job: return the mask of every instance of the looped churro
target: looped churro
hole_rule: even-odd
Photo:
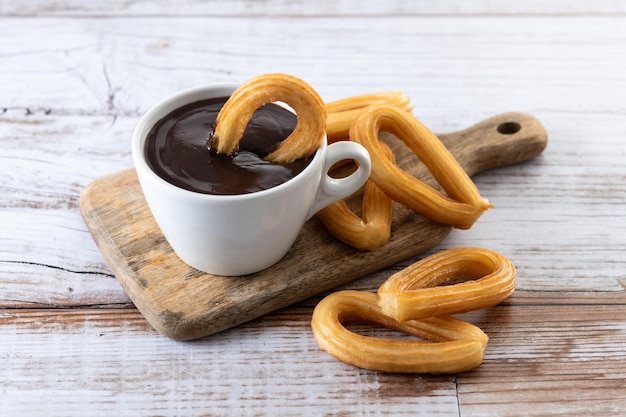
[[[315,308],[311,324],[314,335],[320,347],[339,360],[366,369],[389,372],[416,373],[453,373],[466,371],[474,368],[481,364],[488,339],[487,335],[474,325],[451,317],[437,317],[401,323],[387,316],[381,311],[376,294],[358,291],[340,291],[325,297]],[[372,323],[431,341],[391,339],[365,336],[352,332],[343,326],[348,322]]]
[[[389,240],[391,231],[392,213],[392,200],[373,182],[368,180],[364,188],[362,199],[362,218],[353,213],[344,200],[337,201],[318,212],[317,216],[329,232],[338,239],[347,244],[361,250],[375,250]],[[391,150],[385,143],[381,143],[383,151],[388,158],[393,162],[395,158]]]
[[[450,317],[451,314],[489,307],[500,302],[513,293],[515,286],[515,269],[512,263],[503,256],[494,252],[477,248],[458,248],[441,252],[416,263],[393,275],[380,287],[377,294],[358,291],[341,291],[328,295],[316,306],[311,323],[314,335],[320,347],[338,359],[363,368],[390,372],[445,373],[459,372],[476,368],[482,361],[488,338],[479,328],[461,320]],[[344,327],[347,322],[371,323],[436,342],[428,343],[421,341],[370,337],[354,333]],[[436,286],[456,278],[470,276],[478,279],[447,286]]]
[[[362,109],[368,106],[386,103],[397,107],[406,111],[410,111],[412,107],[409,97],[401,92],[379,92],[350,97],[326,103],[327,119],[327,137],[329,143],[347,139],[349,135],[350,126]]]
[[[290,106],[295,112],[297,117],[297,124],[294,130],[286,139],[282,141],[278,148],[264,158],[270,162],[283,163],[310,156],[319,146],[325,135],[326,117],[326,111],[324,103],[321,98],[311,86],[296,77],[284,74],[265,74],[253,78],[242,84],[231,96],[220,111],[216,119],[211,147],[218,153],[231,155],[237,151],[238,145],[248,122],[256,109],[268,103],[275,102],[283,102]]]
[[[318,212],[317,216],[332,235],[343,242],[360,250],[374,250],[386,243],[390,237],[392,216],[392,201],[373,181],[368,181],[364,189],[362,203],[362,219],[353,213],[344,201],[339,201]],[[350,127],[362,109],[371,105],[386,103],[407,111],[413,109],[410,100],[403,92],[379,92],[350,97],[326,103],[327,117],[327,139],[329,143],[345,140],[349,140]],[[392,152],[385,143],[381,141],[381,146],[386,156],[395,164],[395,158]]]
[[[468,229],[484,211],[492,206],[488,201],[482,198],[473,182],[438,138],[411,114],[392,105],[382,104],[365,107],[359,114],[350,129],[350,139],[361,144],[369,151],[372,161],[371,179],[392,199],[437,222],[463,229]],[[379,143],[378,134],[381,130],[392,133],[405,143],[429,169],[432,174],[447,194],[447,197],[428,185],[412,176],[389,161]]]
[[[495,252],[479,248],[456,248],[443,251],[428,257],[394,274],[382,284],[378,291],[382,311],[387,315],[401,321],[411,320],[441,315],[450,315],[490,307],[498,304],[512,294],[516,285],[515,277],[516,273],[514,265],[505,257]],[[464,277],[466,281],[450,285],[439,285]]]

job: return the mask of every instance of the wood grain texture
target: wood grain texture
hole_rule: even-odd
[[[81,197],[81,212],[97,244],[114,273],[136,306],[159,332],[176,339],[188,340],[206,336],[240,324],[415,256],[437,245],[449,234],[451,227],[436,223],[397,204],[393,214],[391,236],[388,242],[375,251],[359,251],[337,241],[325,231],[318,221],[311,221],[306,224],[292,248],[280,262],[262,272],[242,277],[223,277],[200,272],[188,266],[178,259],[156,225],[145,202],[134,171],[130,170],[102,178],[89,185]],[[523,113],[506,113],[489,119],[460,132],[440,135],[442,141],[469,175],[493,168],[523,162],[538,156],[547,145],[547,134],[539,121]],[[398,166],[420,179],[436,185],[425,166],[404,146],[387,139],[392,144]]]
[[[398,415],[421,415],[454,416],[458,409],[453,377],[395,376],[364,372],[336,361],[318,349],[313,337],[302,339],[292,335],[309,333],[310,309],[287,309],[239,328],[198,341],[182,344],[157,335],[137,312],[101,311],[61,311],[52,318],[51,311],[20,311],[0,316],[5,334],[15,336],[15,342],[10,345],[6,337],[0,340],[4,364],[0,371],[3,382],[3,396],[0,400],[5,415],[54,416],[81,415],[87,410],[96,410],[121,416],[150,415],[268,415],[357,414],[367,410],[378,409]],[[382,408],[379,404],[381,394],[390,398]],[[38,394],[38,401],[27,400]]]
[[[278,415],[609,416],[625,415],[623,307],[626,303],[626,133],[624,97],[626,93],[626,4],[620,0],[490,1],[478,0],[364,2],[352,0],[315,1],[255,0],[162,1],[0,0],[0,380],[0,416],[135,415],[181,416]],[[451,247],[474,245],[502,252],[516,264],[519,284],[514,297],[502,306],[470,317],[492,336],[484,365],[474,373],[444,379],[363,372],[329,358],[314,345],[309,327],[310,313],[321,295],[195,342],[175,342],[154,331],[132,304],[94,243],[79,213],[79,194],[94,179],[132,167],[129,138],[140,115],[159,100],[183,89],[213,82],[240,82],[261,72],[290,72],[312,83],[326,101],[374,91],[401,90],[411,97],[415,113],[433,132],[454,132],[488,116],[512,109],[527,112],[542,120],[551,142],[541,156],[523,164],[486,171],[473,177],[483,195],[496,205],[470,231],[452,231],[443,242],[423,255]],[[418,259],[420,254],[340,287],[373,292],[390,274]]]
[[[450,376],[433,376],[388,374],[362,370],[338,361],[318,348],[310,332],[311,308],[286,308],[233,329],[193,342],[178,342],[158,335],[137,311],[103,310],[29,310],[7,311],[0,314],[3,336],[0,340],[0,376],[3,382],[0,409],[5,415],[46,416],[86,415],[85,410],[125,416],[148,415],[292,415],[368,415],[372,413],[397,416],[523,416],[572,415],[617,416],[626,408],[626,352],[622,347],[626,333],[625,304],[603,307],[568,304],[557,308],[542,306],[517,306],[515,295],[510,304],[462,316],[480,326],[490,337],[483,365],[474,371]],[[386,329],[363,327],[355,330],[371,336],[398,337]]]
[[[452,5],[448,2],[417,2],[409,0],[396,0],[364,4],[358,0],[344,0],[339,3],[331,0],[324,0],[312,2],[296,2],[285,0],[275,0],[270,3],[251,0],[230,0],[227,4],[219,0],[206,0],[202,2],[189,1],[177,3],[176,7],[172,7],[171,3],[165,0],[148,1],[142,0],[118,0],[103,2],[92,0],[68,0],[51,2],[44,0],[32,0],[28,2],[5,2],[1,4],[0,13],[8,15],[29,16],[48,16],[52,15],[71,16],[114,16],[122,14],[128,16],[162,15],[203,17],[220,16],[266,16],[270,15],[295,17],[302,16],[340,16],[344,17],[365,16],[415,15],[420,16],[455,15],[515,15],[519,14],[544,15],[567,15],[612,14],[626,12],[626,6],[618,0],[607,0],[591,2],[580,0],[554,0],[547,3],[537,0],[519,2],[503,0],[496,1],[468,0]]]
[[[4,18],[0,27],[0,48],[4,51],[0,95],[8,98],[1,107],[21,115],[100,115],[137,117],[155,103],[180,90],[208,83],[242,81],[260,73],[281,71],[294,74],[306,80],[328,101],[373,91],[401,90],[414,100],[415,112],[436,132],[453,131],[494,114],[513,109],[533,114],[543,121],[555,111],[579,115],[582,107],[598,112],[613,112],[621,97],[620,89],[626,69],[620,53],[611,54],[606,51],[621,51],[626,30],[618,12],[605,16],[558,16],[548,21],[542,16],[485,17],[489,24],[487,29],[483,20],[472,16],[358,16],[342,18],[315,15],[298,18],[271,14],[261,18],[241,14],[228,18],[210,16],[199,18],[171,17],[167,15],[91,17],[86,21],[76,16]],[[588,74],[592,70],[603,75],[590,81]],[[12,39],[19,32],[28,34],[15,43]],[[266,10],[271,10],[277,4],[267,4]],[[580,45],[585,45],[585,53],[581,54]]]

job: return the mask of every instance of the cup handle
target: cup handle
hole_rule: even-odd
[[[339,200],[346,198],[355,192],[364,185],[369,177],[371,169],[371,160],[368,151],[361,145],[355,142],[341,141],[329,145],[327,149],[323,173],[314,202],[307,216],[307,220],[317,213],[321,209]],[[359,163],[357,170],[348,176],[343,178],[334,178],[327,174],[332,166],[342,160],[355,160]]]

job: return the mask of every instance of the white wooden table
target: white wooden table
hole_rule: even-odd
[[[454,416],[625,415],[626,403],[626,3],[619,1],[408,1],[368,2],[348,0],[318,1],[88,1],[0,0],[0,416],[391,415]],[[129,137],[140,115],[157,101],[181,89],[214,82],[241,81],[264,72],[287,72],[309,81],[327,101],[372,91],[401,90],[412,98],[416,115],[435,132],[455,131],[500,112],[512,110],[530,113],[543,122],[551,140],[543,155],[531,162],[480,174],[474,178],[482,194],[496,205],[470,231],[454,231],[436,250],[472,244],[501,252],[517,265],[519,286],[512,299],[497,307],[463,316],[482,327],[491,338],[483,365],[472,372],[448,376],[399,375],[365,371],[337,361],[318,348],[309,327],[313,307],[322,295],[196,342],[175,342],[154,331],[132,304],[102,258],[78,212],[79,193],[94,179],[132,166]],[[409,264],[411,260],[345,286],[373,292],[392,272]]]

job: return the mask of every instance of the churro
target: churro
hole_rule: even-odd
[[[210,147],[218,153],[232,155],[237,151],[239,142],[247,125],[255,110],[265,104],[273,102],[283,102],[293,109],[297,117],[297,125],[293,131],[275,150],[265,157],[266,160],[277,163],[285,163],[312,155],[319,146],[325,135],[326,121],[326,110],[325,105],[318,93],[308,84],[296,77],[284,74],[265,74],[253,78],[243,83],[229,98],[219,113],[216,120]]]

